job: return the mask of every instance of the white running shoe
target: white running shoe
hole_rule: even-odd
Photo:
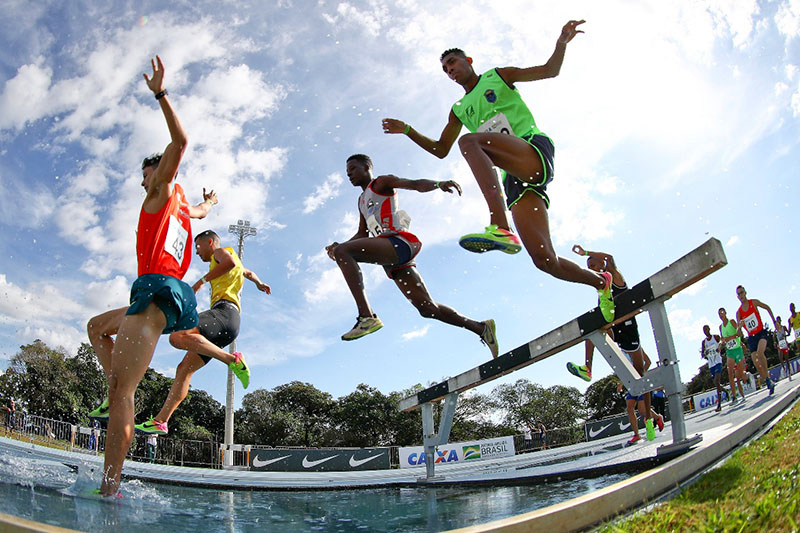
[[[358,317],[356,323],[352,329],[340,337],[343,341],[348,341],[357,339],[381,329],[383,325],[382,321],[376,316],[370,317]]]

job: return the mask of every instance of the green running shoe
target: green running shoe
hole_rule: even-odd
[[[356,323],[351,330],[342,335],[341,339],[345,341],[355,340],[380,329],[383,327],[383,323],[377,316],[367,317],[361,317],[359,316]]]
[[[248,388],[250,377],[250,371],[248,366],[244,360],[243,355],[239,352],[234,352],[235,360],[234,362],[228,364],[228,366],[242,383],[244,389]]]
[[[568,362],[567,367],[568,371],[575,376],[580,378],[588,382],[592,380],[592,375],[590,370],[584,365],[576,365],[572,362]]]
[[[484,232],[465,235],[459,241],[459,245],[466,250],[477,253],[483,253],[488,251],[497,250],[510,254],[517,254],[521,249],[520,241],[514,233],[508,230],[500,228],[494,224],[486,227]]]
[[[135,433],[145,434],[166,435],[168,432],[168,426],[166,422],[160,422],[156,421],[151,417],[148,421],[141,424],[135,425]]]
[[[499,348],[496,337],[496,327],[494,319],[489,319],[484,322],[485,326],[480,338],[481,342],[485,344],[489,348],[493,358],[497,358],[499,353]]]
[[[108,397],[105,397],[102,404],[88,414],[89,418],[100,420],[107,420],[109,417],[109,408]]]
[[[655,438],[655,430],[654,426],[653,421],[652,419],[646,419],[645,423],[646,425],[646,437],[648,441],[653,441]]]
[[[604,288],[598,290],[599,302],[599,306],[602,314],[606,322],[613,322],[615,315],[614,302],[611,289],[612,281],[612,275],[608,272],[600,272],[599,274],[605,279],[606,283]]]

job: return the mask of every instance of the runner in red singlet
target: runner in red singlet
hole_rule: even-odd
[[[765,309],[769,314],[775,326],[775,319],[770,307],[757,299],[748,299],[744,287],[740,285],[736,288],[737,298],[742,302],[736,314],[738,325],[737,333],[741,333],[742,326],[748,331],[748,346],[751,353],[751,357],[761,376],[769,389],[769,395],[774,394],[774,385],[769,375],[765,352],[768,336],[763,326],[758,307]]]
[[[142,166],[144,187],[146,195],[140,212],[137,233],[137,251],[138,277],[131,289],[130,303],[119,326],[116,343],[106,336],[98,355],[107,373],[109,385],[108,400],[109,416],[102,484],[98,494],[102,496],[115,496],[118,492],[123,463],[133,437],[134,427],[134,393],[152,358],[160,334],[192,328],[197,324],[196,302],[192,288],[181,281],[191,262],[191,234],[190,217],[203,217],[217,200],[213,192],[203,196],[207,199],[199,206],[189,206],[180,186],[173,183],[187,143],[187,137],[170,103],[163,85],[164,66],[158,56],[152,62],[152,77],[144,76],[147,85],[159,103],[168,127],[171,139],[162,155],[145,159]],[[106,313],[106,318],[119,320],[121,309]]]

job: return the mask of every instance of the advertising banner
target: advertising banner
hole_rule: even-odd
[[[631,425],[628,419],[627,413],[623,413],[618,416],[601,420],[587,422],[585,425],[585,430],[587,441],[599,440],[607,437],[619,435],[628,432],[632,432]],[[636,411],[640,430],[644,429],[645,425],[643,418]]]
[[[438,446],[436,451],[435,464],[444,464],[468,461],[482,460],[513,456],[515,452],[513,436],[495,438],[478,441],[455,443],[450,443]],[[401,447],[399,451],[401,468],[424,467],[428,459],[422,446],[415,447]]]
[[[389,448],[341,449],[254,449],[250,453],[250,469],[260,471],[305,472],[378,470],[390,468]]]
[[[700,411],[709,408],[716,407],[717,403],[717,393],[716,389],[696,394],[692,397],[695,411]],[[755,377],[750,373],[749,379],[743,383],[743,388],[746,396],[748,395],[756,390]],[[723,386],[723,402],[728,401],[730,392],[727,386]]]

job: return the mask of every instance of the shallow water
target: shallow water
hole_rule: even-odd
[[[129,481],[122,484],[123,498],[113,503],[74,496],[99,486],[99,474],[82,470],[78,473],[60,463],[23,457],[0,449],[0,500],[4,502],[3,512],[59,526],[90,531],[117,531],[122,527],[154,527],[171,532],[188,531],[216,532],[277,531],[284,533],[307,531],[349,532],[354,531],[387,532],[440,531],[510,517],[579,496],[624,479],[625,474],[531,486],[477,487],[377,488],[335,491],[238,491],[194,488]]]

